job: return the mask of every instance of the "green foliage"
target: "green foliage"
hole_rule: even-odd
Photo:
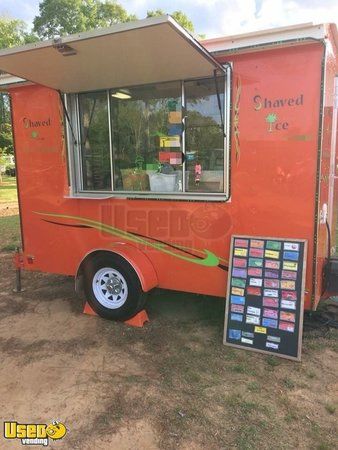
[[[1,123],[0,126],[0,152],[2,152],[5,154],[12,154],[13,152],[12,128],[10,123]]]
[[[187,16],[186,14],[181,11],[175,11],[170,14],[182,27],[183,27],[187,30],[192,33],[194,33],[194,26],[192,22]],[[161,9],[156,9],[158,10],[151,10],[147,11],[147,17],[155,17],[160,16],[168,14]]]
[[[17,46],[36,41],[39,38],[32,33],[27,32],[27,26],[24,21],[16,19],[5,17],[0,17],[0,48],[6,48],[14,46]]]
[[[179,24],[192,33],[194,33],[194,26],[191,20],[189,19],[188,18],[186,14],[181,11],[174,11],[171,15]]]
[[[0,48],[5,48],[22,45],[26,43],[32,43],[39,39],[32,33],[27,32],[27,26],[23,21],[6,17],[0,17]],[[0,152],[3,154],[8,154],[13,153],[13,145],[11,123],[9,97],[5,94],[0,92]]]
[[[13,150],[12,131],[11,126],[10,107],[8,95],[4,94],[5,93],[0,93],[0,152],[3,152],[5,154],[12,154]]]
[[[103,1],[99,0],[43,0],[39,6],[39,15],[34,18],[34,30],[40,38],[44,39],[59,35],[70,34],[103,27],[108,27],[120,23],[137,20],[137,16],[133,14],[128,14],[126,10],[120,4],[113,0],[107,0]],[[194,25],[182,11],[175,11],[170,15],[179,23],[190,32],[194,32]],[[147,12],[147,17],[155,17],[167,14],[162,9],[152,10]]]
[[[108,27],[117,23],[126,22],[137,19],[135,15],[129,15],[123,7],[115,1],[107,0],[104,3],[99,0],[43,0],[39,5],[39,15],[34,18],[34,30],[42,39],[51,38],[57,35],[65,35],[89,30],[102,27]]]

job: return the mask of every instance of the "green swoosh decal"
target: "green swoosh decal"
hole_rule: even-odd
[[[69,219],[78,221],[80,225],[89,225],[98,230],[103,231],[117,237],[123,238],[135,243],[141,244],[155,249],[161,252],[188,262],[209,267],[215,267],[219,265],[220,260],[215,254],[206,249],[202,250],[190,248],[188,249],[205,256],[201,259],[175,253],[170,247],[165,247],[165,244],[161,243],[152,242],[145,239],[109,225],[83,217],[61,214],[38,212],[35,213],[43,216],[54,217],[65,219]],[[182,250],[187,248],[185,247],[181,247]]]

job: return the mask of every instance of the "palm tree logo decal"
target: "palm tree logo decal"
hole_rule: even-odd
[[[266,122],[269,124],[268,131],[271,132],[273,131],[272,126],[277,120],[277,115],[275,113],[271,113],[266,116]]]

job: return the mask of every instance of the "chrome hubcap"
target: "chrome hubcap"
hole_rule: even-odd
[[[92,281],[93,292],[98,302],[103,306],[110,309],[116,309],[121,307],[126,302],[128,295],[128,288],[127,283],[123,275],[116,269],[104,267],[106,268],[99,269],[95,274]]]

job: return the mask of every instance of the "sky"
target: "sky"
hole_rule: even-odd
[[[253,31],[308,22],[320,23],[338,21],[338,0],[186,0],[182,3],[182,0],[117,0],[130,13],[134,13],[140,18],[145,18],[147,10],[161,9],[169,13],[178,10],[184,11],[194,24],[196,33],[205,35],[209,38],[225,35],[238,34]],[[0,15],[5,15],[25,20],[31,28],[33,19],[39,12],[39,0],[0,0]]]

